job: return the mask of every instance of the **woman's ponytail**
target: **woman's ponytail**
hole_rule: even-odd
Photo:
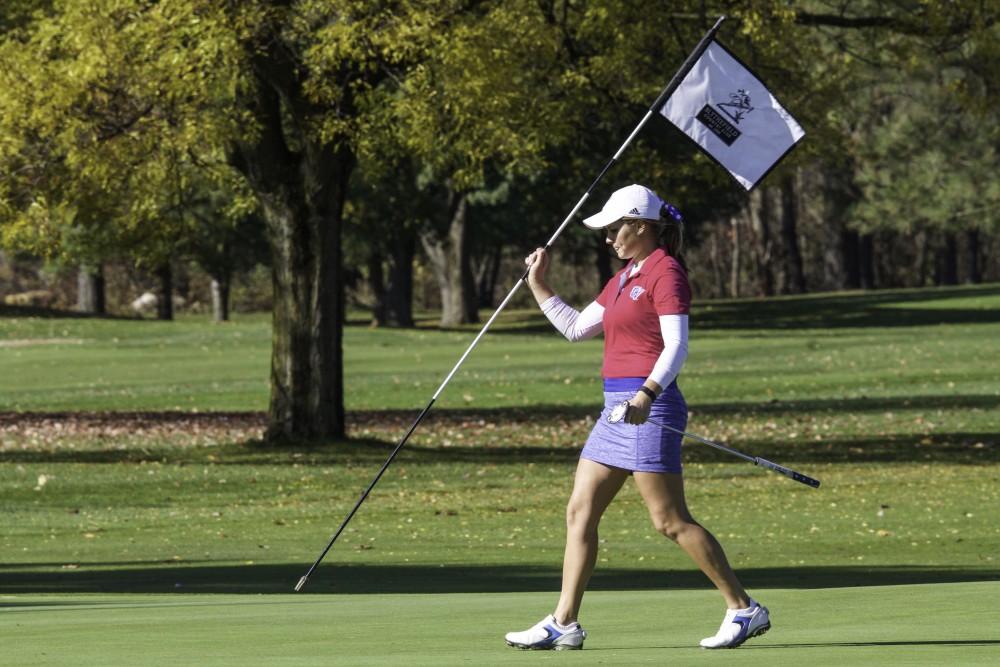
[[[683,219],[679,211],[670,204],[664,204],[660,212],[660,220],[658,226],[658,238],[660,246],[687,271],[686,263],[683,258]]]

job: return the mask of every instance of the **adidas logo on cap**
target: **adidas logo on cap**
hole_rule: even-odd
[[[640,215],[638,208],[633,208],[629,211],[628,215],[632,215],[636,216]]]

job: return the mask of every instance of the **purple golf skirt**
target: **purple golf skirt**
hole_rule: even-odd
[[[581,453],[581,457],[601,464],[634,472],[658,472],[681,473],[681,446],[682,436],[647,422],[640,425],[634,425],[623,422],[609,423],[607,419],[611,411],[622,402],[633,398],[646,378],[605,378],[604,383],[605,406]],[[670,384],[652,404],[649,419],[683,430],[687,427],[687,405],[675,381]]]

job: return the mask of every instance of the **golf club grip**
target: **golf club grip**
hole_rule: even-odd
[[[815,488],[820,488],[820,481],[812,478],[780,465],[759,457],[755,457],[756,464],[770,469],[786,476],[796,481]]]

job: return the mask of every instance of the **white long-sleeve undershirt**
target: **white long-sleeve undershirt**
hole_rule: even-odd
[[[659,321],[664,344],[664,349],[659,356],[649,377],[664,389],[673,382],[680,373],[688,353],[688,315],[660,315]]]
[[[561,333],[571,342],[576,342],[594,337],[603,331],[603,317],[604,307],[595,301],[591,302],[581,313],[564,302],[557,296],[552,296],[541,305],[542,311],[557,330]]]
[[[654,381],[662,388],[666,388],[679,374],[687,357],[688,347],[688,315],[660,315],[659,320],[664,346],[648,378]],[[604,307],[595,301],[590,303],[581,313],[564,302],[557,296],[552,296],[541,304],[541,310],[557,330],[561,332],[569,341],[574,342],[591,338],[603,332],[603,319]]]

